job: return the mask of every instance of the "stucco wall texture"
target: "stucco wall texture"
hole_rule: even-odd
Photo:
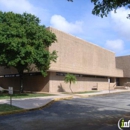
[[[34,91],[40,91],[49,92],[49,75],[46,77],[40,76],[42,75],[39,75],[35,76],[24,76],[23,78],[23,82],[24,90],[27,91],[33,92]],[[6,89],[8,89],[8,87],[13,87],[14,91],[16,92],[20,90],[20,77],[3,77],[1,78],[0,79],[0,86]]]
[[[52,63],[50,69],[48,70],[53,71],[69,72],[83,74],[98,75],[114,77],[123,77],[123,72],[121,69],[117,69],[116,67],[115,60],[115,54],[112,52],[98,46],[85,41],[70,35],[53,28],[49,27],[48,29],[54,33],[56,34],[57,38],[58,41],[55,43],[50,47],[49,46],[49,51],[51,51],[56,50],[58,54],[58,58],[56,63]]]
[[[97,89],[98,90],[109,90],[109,86],[108,79],[106,78],[98,78],[94,77],[96,78],[88,77],[75,77],[77,78],[77,82],[71,85],[72,90],[75,92],[90,91],[94,88],[95,88],[96,85]],[[50,92],[70,92],[69,85],[69,83],[65,83],[64,80],[64,76],[57,76],[55,72],[54,72],[50,74],[50,79],[49,83],[50,87],[49,90],[50,88]],[[112,90],[115,88],[113,87],[115,82],[114,83],[110,83],[110,89]]]
[[[69,84],[64,83],[64,76],[57,76],[55,72],[62,72],[71,73],[82,74],[100,76],[106,76],[106,78],[97,78],[99,77],[94,78],[87,76],[89,77],[77,77],[77,82],[74,84],[72,84],[72,88],[75,92],[82,91],[88,91],[92,90],[92,88],[98,84],[98,90],[108,90],[109,88],[108,77],[123,77],[123,72],[121,69],[117,69],[116,67],[115,58],[115,54],[112,52],[98,46],[85,41],[58,30],[51,27],[47,28],[52,32],[56,34],[57,38],[57,42],[53,44],[49,48],[50,53],[54,50],[56,50],[58,54],[58,58],[56,63],[51,63],[50,69],[48,70],[52,73],[50,73],[49,90],[51,92],[62,92],[60,91],[66,92],[70,91],[69,86]],[[114,90],[115,81],[112,83],[110,83],[110,88]]]
[[[130,77],[130,55],[126,56],[122,56],[116,57],[116,67],[123,70],[123,77]]]

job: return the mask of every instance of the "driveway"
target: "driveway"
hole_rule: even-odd
[[[32,111],[20,114],[11,115],[5,116],[0,116],[0,130],[119,130],[117,127],[117,123],[120,118],[125,118],[123,117],[130,119],[130,92],[126,93],[115,94],[112,94],[104,96],[98,96],[87,98],[76,98],[69,100],[65,100],[56,102],[49,106],[43,109],[39,110]]]

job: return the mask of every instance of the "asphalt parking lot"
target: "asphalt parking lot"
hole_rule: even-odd
[[[112,94],[104,96],[97,96],[86,98],[76,98],[69,100],[65,100],[56,102],[45,108],[40,110],[37,110],[19,114],[3,116],[0,116],[0,130],[119,130],[117,126],[117,123],[120,118],[125,118],[123,117],[130,119],[130,92],[124,92],[126,93]]]

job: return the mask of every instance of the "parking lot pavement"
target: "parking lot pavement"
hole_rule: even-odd
[[[125,91],[125,93],[115,94],[102,96],[98,96],[86,98],[76,98],[69,100],[65,100],[56,102],[49,106],[43,109],[39,110],[32,111],[20,114],[11,115],[5,116],[0,116],[0,130],[52,130],[119,130],[117,126],[117,123],[119,119],[124,117],[127,113],[127,117],[129,120],[130,116],[130,92],[126,93]]]

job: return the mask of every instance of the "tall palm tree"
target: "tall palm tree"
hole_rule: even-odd
[[[64,80],[66,83],[70,83],[69,87],[72,93],[73,93],[72,89],[71,88],[71,83],[75,83],[77,79],[75,78],[77,77],[72,74],[68,74],[70,73],[66,74]]]

